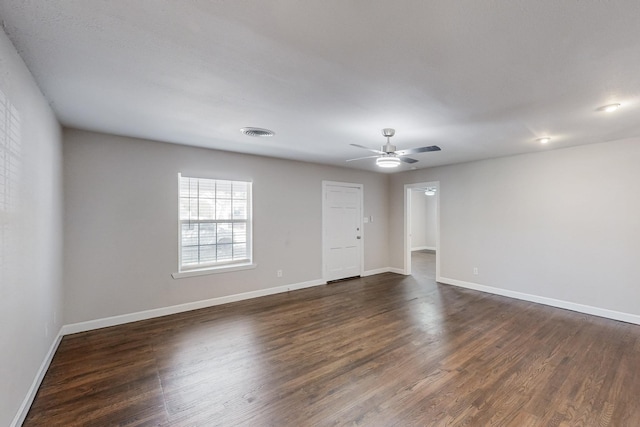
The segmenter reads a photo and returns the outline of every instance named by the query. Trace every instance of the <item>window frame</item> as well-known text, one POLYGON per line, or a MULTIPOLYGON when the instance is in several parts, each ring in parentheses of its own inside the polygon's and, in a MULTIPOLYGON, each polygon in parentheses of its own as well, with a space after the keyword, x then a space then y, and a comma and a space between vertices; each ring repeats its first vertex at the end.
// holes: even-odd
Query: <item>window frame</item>
MULTIPOLYGON (((253 211, 252 207, 253 191, 253 182, 227 179, 202 177, 196 176, 186 176, 178 172, 178 189, 177 193, 178 205, 177 211, 178 215, 178 272, 171 275, 176 278, 243 270, 253 268, 256 266, 253 262, 253 211), (238 183, 245 184, 247 189, 246 204, 246 219, 188 219, 181 219, 181 200, 183 196, 181 193, 181 182, 183 178, 211 181, 216 184, 219 182, 238 183), (246 236, 246 257, 238 260, 206 262, 193 265, 183 265, 183 223, 209 224, 217 224, 221 223, 238 224, 245 224, 246 236)), ((215 210, 218 198, 214 197, 213 209, 215 210)), ((216 234, 216 249, 217 251, 218 239, 216 234)), ((198 194, 197 200, 201 199, 200 194, 198 194)), ((233 247, 233 241, 229 244, 233 247)))

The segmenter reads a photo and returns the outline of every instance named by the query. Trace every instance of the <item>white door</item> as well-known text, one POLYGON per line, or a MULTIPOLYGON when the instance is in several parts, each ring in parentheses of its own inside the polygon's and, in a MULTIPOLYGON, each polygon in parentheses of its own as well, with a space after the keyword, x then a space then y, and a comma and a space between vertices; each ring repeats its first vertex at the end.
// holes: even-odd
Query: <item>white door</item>
POLYGON ((362 275, 362 244, 363 240, 362 225, 362 185, 358 184, 337 183, 323 182, 323 246, 324 280, 329 281, 362 275))

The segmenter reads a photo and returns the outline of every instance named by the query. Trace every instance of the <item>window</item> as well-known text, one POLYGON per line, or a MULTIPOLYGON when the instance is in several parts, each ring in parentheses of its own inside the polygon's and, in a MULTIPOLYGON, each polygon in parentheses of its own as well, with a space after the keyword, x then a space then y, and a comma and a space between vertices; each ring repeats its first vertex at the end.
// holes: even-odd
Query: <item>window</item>
POLYGON ((180 240, 179 255, 179 268, 181 273, 195 270, 218 269, 224 267, 232 267, 251 264, 252 257, 251 240, 251 183, 247 182, 185 177, 179 174, 179 236, 180 240))

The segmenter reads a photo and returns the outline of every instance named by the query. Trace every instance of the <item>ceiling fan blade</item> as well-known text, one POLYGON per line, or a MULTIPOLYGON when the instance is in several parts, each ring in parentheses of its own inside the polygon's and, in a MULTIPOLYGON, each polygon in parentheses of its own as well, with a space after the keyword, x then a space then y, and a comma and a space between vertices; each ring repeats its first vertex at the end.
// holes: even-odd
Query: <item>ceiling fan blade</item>
POLYGON ((374 155, 372 156, 368 156, 356 158, 346 160, 346 162, 348 162, 360 160, 364 159, 375 158, 379 157, 378 155, 374 155))
POLYGON ((383 152, 378 150, 372 149, 368 147, 357 144, 349 144, 352 146, 364 149, 378 154, 386 154, 383 152))
POLYGON ((440 147, 434 145, 434 146, 423 147, 408 149, 403 150, 399 150, 395 152, 396 155, 401 156, 412 154, 423 153, 421 152, 440 151, 440 147))
POLYGON ((419 161, 411 158, 405 157, 397 157, 403 162, 411 164, 419 161))

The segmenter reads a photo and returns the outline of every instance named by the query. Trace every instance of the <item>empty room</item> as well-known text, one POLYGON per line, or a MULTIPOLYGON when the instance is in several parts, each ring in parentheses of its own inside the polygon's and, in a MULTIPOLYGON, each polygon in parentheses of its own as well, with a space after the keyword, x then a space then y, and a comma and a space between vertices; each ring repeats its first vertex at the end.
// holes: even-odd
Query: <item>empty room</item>
POLYGON ((640 2, 583 0, 340 1, 0 0, 0 426, 613 426, 640 427, 640 192, 633 185, 640 183, 640 2))

